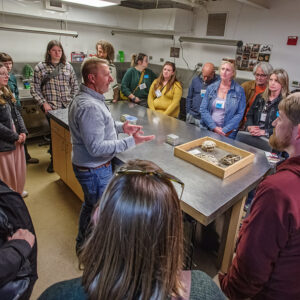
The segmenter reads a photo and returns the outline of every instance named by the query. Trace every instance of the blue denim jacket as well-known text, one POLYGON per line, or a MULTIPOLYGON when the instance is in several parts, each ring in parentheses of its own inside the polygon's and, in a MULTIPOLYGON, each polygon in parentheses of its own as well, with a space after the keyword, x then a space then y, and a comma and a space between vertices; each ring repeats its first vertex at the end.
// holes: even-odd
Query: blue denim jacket
MULTIPOLYGON (((244 113, 246 105, 246 102, 244 90, 238 83, 232 80, 230 89, 227 94, 225 105, 225 114, 223 128, 223 132, 227 133, 234 130, 228 137, 235 138, 239 125, 244 113)), ((213 130, 216 126, 216 125, 212 118, 212 106, 213 102, 217 96, 218 91, 221 81, 219 80, 208 87, 200 107, 201 119, 201 125, 208 129, 213 130)))
POLYGON ((204 82, 201 76, 202 75, 194 77, 188 91, 188 95, 186 99, 186 112, 192 115, 194 118, 199 119, 201 118, 200 110, 200 106, 203 98, 203 96, 201 96, 201 90, 206 90, 208 86, 220 79, 219 78, 219 75, 215 75, 215 76, 208 84, 204 82))

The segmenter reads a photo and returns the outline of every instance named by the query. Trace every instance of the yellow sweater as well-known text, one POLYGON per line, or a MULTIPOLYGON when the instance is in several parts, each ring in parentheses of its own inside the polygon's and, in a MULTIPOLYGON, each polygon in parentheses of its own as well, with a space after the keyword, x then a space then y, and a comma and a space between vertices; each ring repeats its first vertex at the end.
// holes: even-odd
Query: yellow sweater
MULTIPOLYGON (((154 80, 150 88, 148 96, 148 105, 150 109, 157 111, 169 116, 176 117, 179 115, 180 106, 180 102, 182 95, 182 88, 181 84, 177 81, 176 81, 168 92, 166 92, 166 87, 161 91, 162 95, 158 98, 156 97, 154 87, 157 81, 157 80, 158 79, 154 80)), ((158 88, 161 89, 161 87, 158 88)))

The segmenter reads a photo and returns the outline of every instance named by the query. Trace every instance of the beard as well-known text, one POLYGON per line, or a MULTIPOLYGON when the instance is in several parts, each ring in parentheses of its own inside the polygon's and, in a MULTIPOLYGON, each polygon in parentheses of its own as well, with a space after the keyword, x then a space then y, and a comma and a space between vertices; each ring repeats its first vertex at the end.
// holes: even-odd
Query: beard
POLYGON ((278 151, 283 151, 287 149, 290 145, 290 143, 292 136, 293 127, 291 125, 286 131, 286 133, 283 138, 278 138, 276 135, 276 131, 274 127, 273 133, 270 137, 269 142, 272 148, 278 151))

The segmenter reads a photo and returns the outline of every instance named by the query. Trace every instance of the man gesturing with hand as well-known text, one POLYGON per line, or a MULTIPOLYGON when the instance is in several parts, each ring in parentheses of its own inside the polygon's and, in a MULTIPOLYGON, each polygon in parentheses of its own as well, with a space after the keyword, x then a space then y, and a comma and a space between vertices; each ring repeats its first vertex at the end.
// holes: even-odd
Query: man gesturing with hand
POLYGON ((90 58, 83 62, 81 70, 84 83, 80 87, 80 92, 71 103, 69 107, 69 126, 71 135, 72 149, 72 158, 73 168, 75 175, 82 187, 84 194, 84 201, 81 209, 79 221, 79 229, 76 246, 76 251, 79 251, 88 233, 87 230, 91 215, 94 206, 101 196, 112 175, 112 170, 111 161, 115 155, 134 147, 138 144, 154 139, 154 135, 148 136, 143 136, 142 127, 137 125, 132 125, 127 122, 123 123, 114 121, 108 108, 105 103, 105 97, 102 95, 107 91, 112 80, 107 62, 98 58, 90 58), (125 133, 130 136, 118 140, 117 133, 125 133))

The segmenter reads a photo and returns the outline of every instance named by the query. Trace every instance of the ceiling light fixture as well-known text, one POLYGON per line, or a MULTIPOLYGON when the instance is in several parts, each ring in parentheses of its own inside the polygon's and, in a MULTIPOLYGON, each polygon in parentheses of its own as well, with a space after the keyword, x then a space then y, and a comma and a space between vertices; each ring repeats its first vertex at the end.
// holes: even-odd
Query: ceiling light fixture
POLYGON ((0 25, 0 30, 14 31, 25 32, 35 33, 46 34, 51 34, 58 35, 75 37, 77 38, 78 37, 78 33, 75 31, 58 30, 54 29, 50 29, 38 27, 21 26, 17 25, 1 24, 0 25))
POLYGON ((146 38, 158 38, 169 39, 173 40, 174 39, 174 35, 167 34, 163 34, 153 33, 145 31, 124 30, 112 30, 111 33, 113 35, 118 34, 131 35, 136 36, 140 36, 146 38))
POLYGON ((202 38, 192 37, 179 37, 179 41, 182 42, 201 43, 214 44, 219 45, 234 46, 241 47, 243 44, 243 42, 239 40, 235 40, 219 39, 202 38))
POLYGON ((105 7, 112 6, 120 4, 120 1, 116 1, 112 0, 111 1, 101 0, 62 0, 63 2, 67 2, 77 4, 90 6, 97 7, 105 7))

